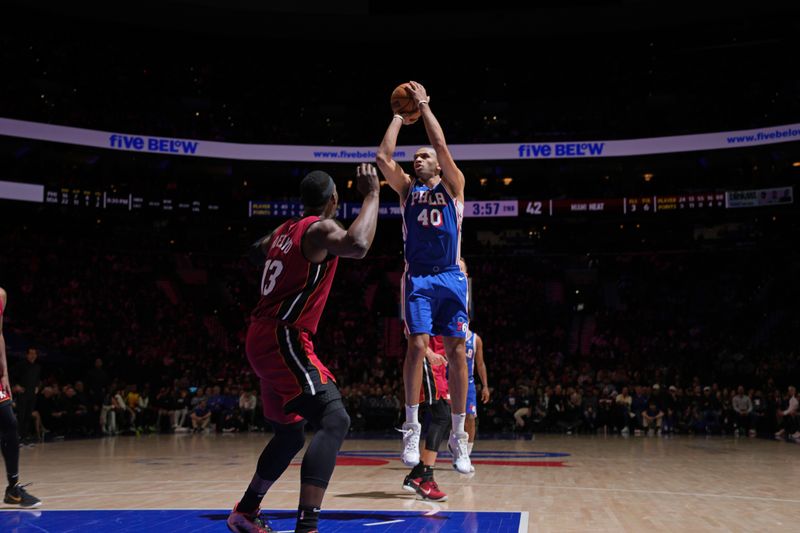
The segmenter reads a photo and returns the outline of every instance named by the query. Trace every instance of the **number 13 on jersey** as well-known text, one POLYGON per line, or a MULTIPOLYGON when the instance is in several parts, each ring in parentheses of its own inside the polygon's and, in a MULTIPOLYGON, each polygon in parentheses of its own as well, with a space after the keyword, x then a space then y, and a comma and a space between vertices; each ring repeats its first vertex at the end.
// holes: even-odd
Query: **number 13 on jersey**
POLYGON ((275 287, 278 278, 283 270, 283 263, 279 260, 273 260, 271 259, 266 261, 263 272, 261 284, 262 290, 262 296, 267 296, 275 287))

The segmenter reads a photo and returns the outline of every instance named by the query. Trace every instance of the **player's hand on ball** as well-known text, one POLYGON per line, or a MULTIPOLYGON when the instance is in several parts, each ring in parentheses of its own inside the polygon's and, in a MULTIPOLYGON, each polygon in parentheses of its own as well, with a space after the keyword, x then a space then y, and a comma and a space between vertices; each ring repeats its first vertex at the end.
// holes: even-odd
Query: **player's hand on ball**
POLYGON ((421 101, 429 102, 430 98, 427 93, 425 88, 420 84, 411 80, 408 84, 410 93, 416 104, 418 106, 421 101))

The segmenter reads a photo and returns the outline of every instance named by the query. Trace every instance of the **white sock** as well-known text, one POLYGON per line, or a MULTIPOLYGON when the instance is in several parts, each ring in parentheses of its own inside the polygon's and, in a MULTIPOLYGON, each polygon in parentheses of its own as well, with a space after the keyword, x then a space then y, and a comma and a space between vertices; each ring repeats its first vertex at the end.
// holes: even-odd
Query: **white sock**
POLYGON ((458 434, 465 433, 465 425, 466 413, 459 414, 451 414, 452 426, 452 432, 458 434))
POLYGON ((469 442, 467 446, 468 454, 469 455, 471 456, 473 450, 474 444, 474 442, 469 442))
POLYGON ((406 405, 405 407, 406 419, 406 423, 410 423, 419 424, 418 418, 419 404, 413 405, 406 405))

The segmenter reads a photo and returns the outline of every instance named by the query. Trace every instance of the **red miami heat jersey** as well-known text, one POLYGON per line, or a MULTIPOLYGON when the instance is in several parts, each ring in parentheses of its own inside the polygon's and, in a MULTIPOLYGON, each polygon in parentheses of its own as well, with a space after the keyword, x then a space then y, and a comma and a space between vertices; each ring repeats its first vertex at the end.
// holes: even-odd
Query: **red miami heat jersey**
MULTIPOLYGON (((439 399, 450 400, 447 369, 447 364, 432 366, 427 357, 425 357, 423 363, 423 376, 422 389, 420 395, 420 403, 425 402, 431 404, 439 399)), ((446 357, 446 353, 442 337, 440 336, 431 336, 429 342, 429 347, 433 352, 446 357)))
POLYGON ((338 257, 333 257, 319 264, 310 263, 304 256, 302 250, 302 238, 310 225, 320 220, 319 216, 310 216, 300 219, 291 219, 280 226, 274 233, 271 239, 263 271, 260 289, 261 298, 252 315, 254 319, 272 320, 287 324, 299 329, 315 333, 330 290, 338 262, 338 257))

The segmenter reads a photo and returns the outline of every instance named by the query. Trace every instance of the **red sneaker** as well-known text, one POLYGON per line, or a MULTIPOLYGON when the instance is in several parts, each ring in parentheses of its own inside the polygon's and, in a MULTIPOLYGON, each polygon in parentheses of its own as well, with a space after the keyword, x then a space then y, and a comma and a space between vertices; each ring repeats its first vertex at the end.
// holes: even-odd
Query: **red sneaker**
POLYGON ((428 481, 422 481, 417 488, 417 493, 423 500, 442 501, 447 501, 447 495, 439 489, 437 483, 432 480, 428 481))
POLYGON ((413 493, 418 493, 420 484, 422 481, 422 477, 417 478, 413 478, 408 474, 404 479, 402 487, 405 491, 413 493))
POLYGON ((251 513, 245 513, 237 511, 238 502, 227 519, 226 523, 229 530, 235 533, 275 533, 269 524, 259 519, 260 509, 257 509, 251 513))

